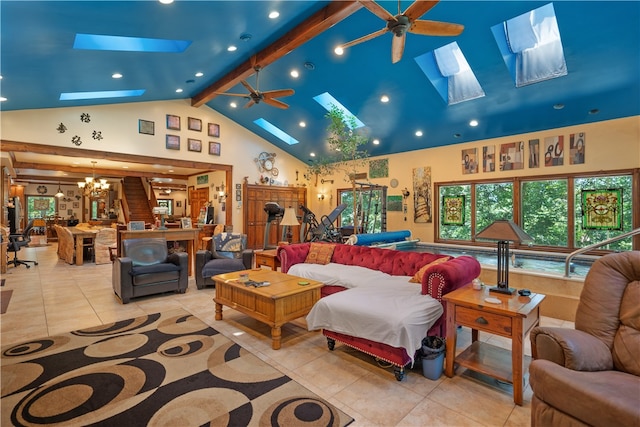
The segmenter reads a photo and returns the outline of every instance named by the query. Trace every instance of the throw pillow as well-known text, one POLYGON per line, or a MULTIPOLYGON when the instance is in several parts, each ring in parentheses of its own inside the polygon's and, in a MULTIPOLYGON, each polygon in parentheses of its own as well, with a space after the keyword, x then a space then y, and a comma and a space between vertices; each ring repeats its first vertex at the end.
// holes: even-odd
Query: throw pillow
POLYGON ((446 257, 442 257, 435 260, 421 267, 409 281, 411 283, 422 283, 422 280, 425 273, 430 267, 447 261, 451 259, 451 255, 446 257))
POLYGON ((305 263, 322 264, 322 265, 327 264, 331 261, 332 254, 336 245, 334 244, 311 243, 309 252, 305 260, 305 263))

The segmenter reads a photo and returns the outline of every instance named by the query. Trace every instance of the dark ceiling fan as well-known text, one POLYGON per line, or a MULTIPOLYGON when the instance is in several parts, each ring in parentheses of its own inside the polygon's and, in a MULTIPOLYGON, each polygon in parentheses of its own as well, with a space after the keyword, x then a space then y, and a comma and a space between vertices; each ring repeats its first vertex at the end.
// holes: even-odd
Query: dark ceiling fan
POLYGON ((373 1, 358 1, 367 9, 387 23, 385 28, 359 38, 350 42, 344 44, 338 47, 344 49, 372 39, 388 32, 392 32, 394 36, 392 43, 392 63, 399 62, 402 57, 404 49, 407 31, 415 34, 431 36, 455 36, 461 34, 464 28, 463 25, 451 23, 417 19, 436 5, 440 1, 427 1, 417 0, 408 7, 403 14, 401 10, 400 0, 398 0, 398 14, 394 16, 380 5, 373 1))
POLYGON ((262 102, 275 107, 283 109, 287 109, 289 105, 275 98, 291 96, 296 92, 292 89, 285 89, 266 91, 261 92, 259 89, 259 73, 261 69, 258 65, 254 67, 256 74, 256 86, 255 90, 247 81, 243 80, 240 83, 250 92, 246 94, 216 92, 217 95, 221 95, 242 97, 248 99, 248 103, 243 108, 248 108, 256 104, 262 102))

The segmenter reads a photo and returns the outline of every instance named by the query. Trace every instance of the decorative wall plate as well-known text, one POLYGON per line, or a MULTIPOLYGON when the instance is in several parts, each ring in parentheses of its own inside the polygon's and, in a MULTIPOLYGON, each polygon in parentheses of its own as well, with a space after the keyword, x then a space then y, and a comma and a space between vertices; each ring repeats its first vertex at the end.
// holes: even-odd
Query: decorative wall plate
POLYGON ((41 185, 37 187, 37 192, 40 194, 46 194, 48 190, 46 186, 42 185, 41 185))
POLYGON ((394 178, 392 180, 391 178, 390 185, 392 188, 396 188, 399 184, 398 180, 394 178))

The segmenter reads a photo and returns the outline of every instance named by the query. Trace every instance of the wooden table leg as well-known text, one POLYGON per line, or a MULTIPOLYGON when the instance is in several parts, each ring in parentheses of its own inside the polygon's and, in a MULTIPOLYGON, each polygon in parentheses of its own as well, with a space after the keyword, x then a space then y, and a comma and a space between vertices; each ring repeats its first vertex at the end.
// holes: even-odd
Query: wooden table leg
POLYGON ((453 377, 454 373, 454 367, 456 344, 456 338, 457 329, 455 323, 455 308, 454 304, 447 302, 446 329, 446 346, 445 369, 445 375, 448 377, 453 377))
POLYGON ((522 318, 516 317, 513 321, 512 352, 512 367, 513 389, 514 402, 518 405, 522 406, 523 402, 523 376, 524 368, 523 345, 523 325, 522 318))
POLYGON ((83 265, 83 241, 84 237, 80 236, 76 236, 75 242, 76 256, 76 265, 83 265))
POLYGON ((272 326, 271 332, 272 340, 272 349, 277 350, 281 348, 281 326, 272 326))
POLYGON ((222 304, 216 303, 215 304, 215 320, 221 320, 223 319, 222 308, 223 308, 222 304))

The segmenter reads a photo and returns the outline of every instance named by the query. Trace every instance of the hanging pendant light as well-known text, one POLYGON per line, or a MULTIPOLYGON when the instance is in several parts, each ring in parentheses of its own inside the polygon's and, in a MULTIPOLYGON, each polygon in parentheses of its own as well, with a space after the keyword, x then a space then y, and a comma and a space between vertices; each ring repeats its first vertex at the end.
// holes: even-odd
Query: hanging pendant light
POLYGON ((55 193, 55 197, 60 198, 64 196, 64 194, 61 188, 60 183, 59 181, 59 185, 56 195, 55 193))

